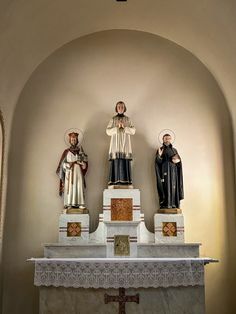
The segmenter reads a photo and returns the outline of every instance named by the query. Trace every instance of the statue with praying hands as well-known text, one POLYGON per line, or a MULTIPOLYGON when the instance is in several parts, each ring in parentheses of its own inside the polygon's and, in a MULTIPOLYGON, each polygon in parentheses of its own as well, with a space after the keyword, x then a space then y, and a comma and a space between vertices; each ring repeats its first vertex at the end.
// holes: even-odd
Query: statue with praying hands
POLYGON ((125 115, 126 110, 126 106, 123 101, 119 101, 115 107, 116 115, 112 117, 108 124, 106 131, 107 135, 111 137, 110 142, 109 154, 110 168, 108 185, 120 185, 127 186, 132 185, 131 164, 132 157, 131 140, 131 136, 135 134, 135 129, 129 117, 125 115))

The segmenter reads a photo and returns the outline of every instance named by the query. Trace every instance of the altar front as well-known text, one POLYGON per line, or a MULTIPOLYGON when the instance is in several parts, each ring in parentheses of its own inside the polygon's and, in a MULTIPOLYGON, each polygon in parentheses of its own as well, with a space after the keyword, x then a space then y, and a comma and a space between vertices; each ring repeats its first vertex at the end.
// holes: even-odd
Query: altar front
POLYGON ((31 259, 35 264, 35 271, 34 284, 39 287, 40 293, 40 313, 188 313, 195 314, 205 313, 204 280, 204 266, 214 260, 206 258, 100 258, 44 258, 40 259, 31 259), (119 296, 121 288, 125 288, 123 297, 119 296), (109 297, 113 297, 118 298, 112 301, 109 301, 109 297), (118 311, 122 304, 125 311, 118 311), (128 299, 137 296, 137 300, 128 299))

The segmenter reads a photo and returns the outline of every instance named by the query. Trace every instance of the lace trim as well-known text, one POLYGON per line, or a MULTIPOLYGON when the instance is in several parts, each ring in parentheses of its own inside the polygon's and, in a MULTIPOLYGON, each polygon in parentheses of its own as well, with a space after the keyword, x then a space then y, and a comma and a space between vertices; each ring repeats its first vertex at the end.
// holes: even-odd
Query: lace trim
POLYGON ((113 288, 117 289, 121 287, 128 288, 138 288, 142 287, 147 288, 151 287, 155 288, 162 287, 193 286, 200 285, 204 285, 204 261, 184 261, 142 262, 100 262, 62 261, 35 261, 35 273, 34 284, 37 286, 72 287, 77 288, 113 288))

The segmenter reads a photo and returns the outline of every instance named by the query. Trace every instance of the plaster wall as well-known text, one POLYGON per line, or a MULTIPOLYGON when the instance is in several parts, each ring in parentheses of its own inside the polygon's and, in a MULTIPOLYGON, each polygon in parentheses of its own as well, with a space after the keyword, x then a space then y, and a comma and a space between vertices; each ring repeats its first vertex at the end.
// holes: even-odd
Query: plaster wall
POLYGON ((2 0, 0 4, 0 59, 1 69, 0 78, 1 82, 0 89, 0 102, 6 122, 7 138, 10 132, 13 113, 20 93, 26 81, 37 66, 49 55, 64 44, 83 35, 98 31, 112 29, 130 29, 144 31, 162 36, 184 47, 198 57, 207 67, 217 80, 225 95, 234 120, 236 115, 234 105, 236 96, 235 91, 235 53, 236 49, 235 30, 236 23, 235 16, 236 4, 234 0, 223 1, 219 0, 209 0, 202 2, 184 0, 176 1, 170 0, 166 1, 156 0, 130 0, 124 3, 110 0, 90 1, 85 0, 51 1, 43 0, 39 1, 35 0, 30 1, 20 0, 2 0))
POLYGON ((158 205, 155 183, 154 158, 158 143, 158 133, 165 128, 171 128, 176 134, 175 145, 178 149, 184 163, 185 197, 182 206, 185 216, 187 242, 203 242, 202 255, 215 257, 221 260, 219 264, 208 266, 206 277, 207 299, 207 313, 229 313, 234 301, 231 288, 235 277, 234 268, 229 259, 235 258, 235 251, 232 241, 235 237, 233 187, 233 143, 230 117, 224 96, 214 78, 198 59, 178 45, 157 36, 141 32, 119 30, 95 33, 81 38, 70 43, 61 48, 44 61, 33 73, 23 90, 16 108, 13 121, 9 157, 9 179, 7 194, 7 207, 4 232, 3 271, 3 313, 37 313, 37 289, 33 288, 33 267, 24 261, 29 257, 42 255, 42 243, 57 241, 58 216, 62 207, 62 202, 57 193, 58 181, 55 172, 60 156, 65 147, 64 132, 71 127, 78 127, 84 131, 84 139, 83 146, 89 157, 89 170, 87 176, 87 203, 91 216, 91 231, 96 229, 98 215, 102 206, 102 191, 106 186, 108 171, 107 155, 109 146, 109 139, 105 132, 106 125, 114 112, 114 104, 121 99, 125 101, 128 108, 127 115, 131 117, 137 130, 132 142, 134 154, 133 171, 134 187, 141 189, 141 204, 148 229, 153 231, 153 217, 158 205))

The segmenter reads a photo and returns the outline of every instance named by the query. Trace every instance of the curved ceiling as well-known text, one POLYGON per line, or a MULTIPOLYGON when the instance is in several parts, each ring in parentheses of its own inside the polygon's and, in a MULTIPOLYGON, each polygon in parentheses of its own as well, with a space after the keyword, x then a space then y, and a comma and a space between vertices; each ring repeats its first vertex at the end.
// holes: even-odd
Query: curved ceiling
POLYGON ((177 1, 165 0, 129 0, 125 2, 118 2, 114 0, 73 0, 63 1, 33 0, 29 1, 19 0, 3 0, 0 5, 0 63, 1 67, 0 78, 0 104, 3 108, 7 128, 10 128, 14 108, 20 93, 26 81, 37 66, 54 51, 66 43, 78 37, 97 31, 112 29, 133 29, 153 33, 168 39, 180 45, 190 51, 204 63, 217 80, 227 100, 232 116, 236 116, 236 110, 234 106, 236 99, 236 91, 234 87, 236 82, 236 64, 235 60, 236 48, 235 30, 236 26, 235 12, 236 4, 235 0, 207 0, 201 3, 196 1, 182 0, 177 1))

